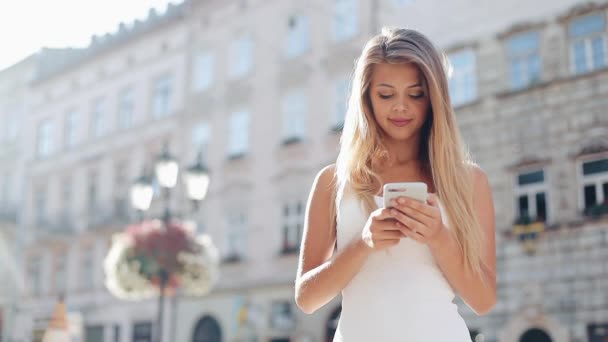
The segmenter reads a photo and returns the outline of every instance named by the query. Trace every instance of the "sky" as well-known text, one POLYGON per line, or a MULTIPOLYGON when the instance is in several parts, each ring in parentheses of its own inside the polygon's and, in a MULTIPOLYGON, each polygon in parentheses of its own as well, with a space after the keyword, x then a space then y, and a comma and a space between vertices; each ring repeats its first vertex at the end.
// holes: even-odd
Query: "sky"
POLYGON ((88 45, 93 34, 101 35, 116 32, 120 22, 130 23, 137 19, 143 19, 147 16, 149 8, 155 8, 158 13, 164 12, 168 3, 180 4, 181 0, 52 0, 0 0, 0 71, 45 47, 55 48, 70 47, 84 47, 88 45))

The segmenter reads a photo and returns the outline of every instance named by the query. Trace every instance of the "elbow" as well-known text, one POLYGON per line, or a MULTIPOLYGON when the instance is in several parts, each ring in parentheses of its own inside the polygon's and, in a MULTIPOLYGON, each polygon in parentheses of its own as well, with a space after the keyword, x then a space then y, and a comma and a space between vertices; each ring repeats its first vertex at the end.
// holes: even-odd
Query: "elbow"
POLYGON ((479 316, 483 316, 489 314, 497 304, 497 298, 495 293, 494 292, 491 296, 482 302, 478 304, 475 308, 473 308, 476 315, 479 316))
POLYGON ((301 286, 296 285, 295 294, 295 302, 299 309, 304 313, 308 315, 315 313, 318 308, 313 306, 310 302, 302 292, 303 292, 300 287, 301 286))
POLYGON ((302 312, 308 315, 314 314, 313 313, 317 310, 308 303, 300 297, 296 296, 295 300, 298 307, 302 312))

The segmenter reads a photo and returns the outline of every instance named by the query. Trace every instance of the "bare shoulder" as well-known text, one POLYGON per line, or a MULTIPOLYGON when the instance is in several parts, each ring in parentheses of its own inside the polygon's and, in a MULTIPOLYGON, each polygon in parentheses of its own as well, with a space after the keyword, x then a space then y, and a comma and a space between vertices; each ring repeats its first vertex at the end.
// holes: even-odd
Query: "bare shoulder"
POLYGON ((333 164, 325 167, 318 172, 310 192, 304 223, 302 242, 298 272, 298 278, 309 270, 314 268, 331 258, 333 251, 333 247, 336 240, 336 234, 331 221, 330 211, 332 207, 333 195, 335 172, 335 165, 333 164))
POLYGON ((330 164, 321 169, 318 173, 315 179, 315 185, 317 186, 321 185, 323 189, 324 188, 331 186, 334 181, 336 173, 336 168, 335 164, 330 164))
POLYGON ((468 163, 467 166, 471 175, 473 179, 473 183, 476 194, 480 191, 487 191, 490 187, 488 178, 486 173, 478 164, 474 163, 468 163))

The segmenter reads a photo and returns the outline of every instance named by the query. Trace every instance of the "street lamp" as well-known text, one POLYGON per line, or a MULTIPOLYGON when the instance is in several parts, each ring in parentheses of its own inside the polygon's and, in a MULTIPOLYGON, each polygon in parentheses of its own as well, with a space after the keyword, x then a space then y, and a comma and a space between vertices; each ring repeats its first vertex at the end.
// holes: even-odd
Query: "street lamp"
MULTIPOLYGON (((179 166, 175 158, 170 155, 168 145, 164 144, 162 153, 157 159, 154 167, 156 180, 162 189, 165 206, 163 218, 163 229, 167 229, 169 223, 171 218, 170 205, 170 190, 175 187, 178 178, 179 166)), ((210 179, 208 169, 203 163, 201 153, 199 153, 195 164, 188 168, 184 176, 184 180, 186 184, 186 189, 189 199, 193 201, 196 210, 200 203, 206 196, 210 179)), ((131 187, 130 195, 133 207, 139 211, 141 216, 140 219, 143 219, 143 212, 149 209, 154 193, 151 178, 145 175, 141 175, 131 187)), ((170 275, 166 269, 162 268, 159 271, 159 308, 157 320, 158 334, 156 341, 161 342, 163 333, 164 294, 170 275)))

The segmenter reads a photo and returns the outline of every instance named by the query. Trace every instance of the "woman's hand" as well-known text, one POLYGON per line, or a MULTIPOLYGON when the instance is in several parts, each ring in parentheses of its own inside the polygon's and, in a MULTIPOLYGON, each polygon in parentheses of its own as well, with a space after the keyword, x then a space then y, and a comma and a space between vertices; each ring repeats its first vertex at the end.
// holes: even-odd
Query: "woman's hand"
POLYGON ((443 223, 437 196, 434 194, 430 194, 427 199, 427 203, 423 203, 419 201, 406 197, 402 197, 392 200, 391 204, 392 206, 390 215, 396 219, 403 227, 401 230, 404 235, 431 247, 438 244, 448 230, 443 223))
POLYGON ((361 235, 361 239, 365 246, 371 251, 378 251, 398 244, 401 238, 406 237, 402 232, 404 228, 395 218, 391 213, 391 210, 386 208, 379 208, 370 214, 361 235))

